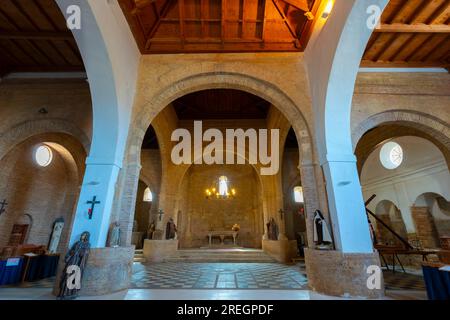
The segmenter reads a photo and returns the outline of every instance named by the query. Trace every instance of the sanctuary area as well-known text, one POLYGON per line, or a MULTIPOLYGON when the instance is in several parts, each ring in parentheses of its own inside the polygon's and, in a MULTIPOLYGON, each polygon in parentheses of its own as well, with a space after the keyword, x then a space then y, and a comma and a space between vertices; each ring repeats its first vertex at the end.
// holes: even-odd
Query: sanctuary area
POLYGON ((450 299, 449 269, 450 261, 450 1, 444 0, 0 0, 0 299, 215 299, 215 294, 232 299, 450 299))

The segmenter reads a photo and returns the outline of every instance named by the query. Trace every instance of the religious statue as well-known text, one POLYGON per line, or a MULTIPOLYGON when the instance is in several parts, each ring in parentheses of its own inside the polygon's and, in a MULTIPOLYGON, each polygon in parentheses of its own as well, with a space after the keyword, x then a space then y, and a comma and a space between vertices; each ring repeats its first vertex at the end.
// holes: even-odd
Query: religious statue
POLYGON ((148 230, 147 231, 147 239, 153 239, 154 234, 156 230, 156 225, 154 221, 152 221, 152 222, 149 226, 148 230))
POLYGON ((232 231, 237 232, 241 231, 240 230, 240 225, 238 224, 234 224, 232 228, 232 231))
POLYGON ((52 254, 56 253, 60 240, 63 228, 65 223, 63 218, 62 217, 56 220, 55 220, 52 233, 50 239, 48 250, 49 253, 52 254))
POLYGON ((177 229, 175 224, 173 218, 170 218, 166 226, 166 239, 168 240, 175 239, 176 237, 177 229))
POLYGON ((121 243, 121 235, 120 224, 119 222, 115 222, 110 232, 109 239, 109 247, 120 247, 121 243))
POLYGON ((278 240, 278 236, 279 232, 278 230, 278 226, 274 218, 272 217, 267 225, 267 229, 268 235, 269 240, 278 240))
POLYGON ((331 243, 332 245, 332 238, 328 228, 327 224, 323 215, 320 210, 316 210, 315 214, 314 215, 314 237, 313 239, 317 246, 320 247, 328 247, 331 243))
POLYGON ((84 270, 87 264, 90 250, 90 232, 83 232, 79 240, 74 244, 64 258, 65 266, 61 276, 60 289, 58 296, 59 299, 74 299, 76 298, 81 287, 81 282, 84 270), (79 275, 75 274, 79 271, 79 275))

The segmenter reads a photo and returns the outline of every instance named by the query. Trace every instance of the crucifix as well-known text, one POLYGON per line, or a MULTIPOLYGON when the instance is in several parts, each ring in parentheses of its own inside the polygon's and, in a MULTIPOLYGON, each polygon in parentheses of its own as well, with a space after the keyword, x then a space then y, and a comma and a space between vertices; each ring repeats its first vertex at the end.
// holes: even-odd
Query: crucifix
POLYGON ((92 217, 94 210, 96 204, 100 204, 100 201, 97 201, 97 196, 95 196, 94 195, 93 200, 89 201, 87 201, 87 204, 91 204, 91 208, 88 210, 89 220, 92 220, 92 217))
POLYGON ((163 210, 161 209, 160 209, 158 214, 159 216, 159 221, 162 221, 162 217, 164 214, 163 210))
POLYGON ((282 209, 280 209, 279 212, 281 220, 283 220, 284 210, 282 209))
POLYGON ((0 203, 0 215, 4 213, 6 211, 5 207, 9 204, 6 201, 6 199, 1 202, 0 203))

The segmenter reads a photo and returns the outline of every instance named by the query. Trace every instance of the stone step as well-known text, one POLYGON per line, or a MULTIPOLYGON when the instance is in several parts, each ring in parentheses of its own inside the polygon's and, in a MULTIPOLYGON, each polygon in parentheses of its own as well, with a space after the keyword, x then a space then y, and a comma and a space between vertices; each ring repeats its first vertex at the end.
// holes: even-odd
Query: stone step
POLYGON ((213 249, 202 250, 194 249, 192 250, 179 250, 174 254, 164 259, 164 261, 171 262, 257 262, 261 263, 266 262, 274 262, 274 260, 261 250, 247 250, 231 249, 227 250, 213 249))
POLYGON ((136 256, 133 260, 133 262, 144 263, 145 263, 148 261, 144 258, 136 258, 136 256))

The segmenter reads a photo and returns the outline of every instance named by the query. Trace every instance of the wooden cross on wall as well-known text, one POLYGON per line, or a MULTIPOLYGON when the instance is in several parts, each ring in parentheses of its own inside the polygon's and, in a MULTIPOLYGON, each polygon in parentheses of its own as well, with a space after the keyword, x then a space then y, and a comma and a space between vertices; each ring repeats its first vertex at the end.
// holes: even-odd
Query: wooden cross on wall
POLYGON ((93 200, 89 201, 87 201, 87 204, 91 204, 91 208, 88 210, 89 220, 92 220, 92 216, 94 212, 94 209, 96 204, 100 204, 100 201, 97 201, 97 196, 95 196, 94 195, 93 200))
POLYGON ((162 221, 162 217, 164 214, 163 210, 161 209, 160 209, 158 214, 159 216, 159 221, 162 221))
POLYGON ((6 211, 5 207, 9 204, 6 201, 6 199, 1 202, 0 203, 0 215, 4 213, 6 211))

